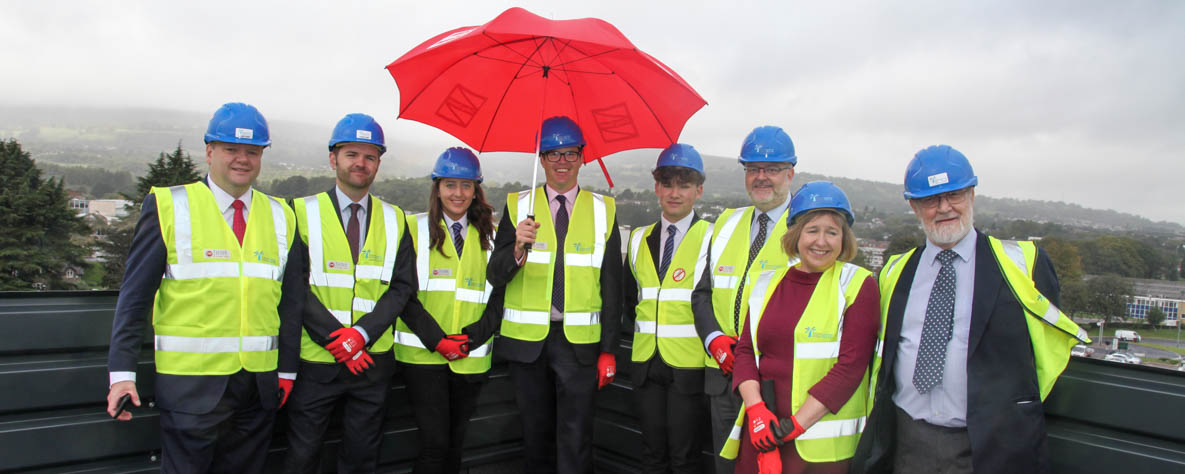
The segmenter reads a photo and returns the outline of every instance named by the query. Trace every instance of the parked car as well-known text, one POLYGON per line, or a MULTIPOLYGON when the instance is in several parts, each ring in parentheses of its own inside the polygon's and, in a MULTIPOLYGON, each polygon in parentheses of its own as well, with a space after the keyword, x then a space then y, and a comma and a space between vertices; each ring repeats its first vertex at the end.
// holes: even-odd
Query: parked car
POLYGON ((1071 356, 1082 357, 1087 357, 1087 346, 1079 344, 1073 347, 1071 351, 1071 356))
POLYGON ((1103 360, 1128 364, 1141 364, 1141 359, 1133 355, 1126 353, 1119 352, 1115 352, 1107 355, 1103 360))
POLYGON ((1130 330, 1115 330, 1115 338, 1116 338, 1122 341, 1137 342, 1141 342, 1141 337, 1136 331, 1130 330))

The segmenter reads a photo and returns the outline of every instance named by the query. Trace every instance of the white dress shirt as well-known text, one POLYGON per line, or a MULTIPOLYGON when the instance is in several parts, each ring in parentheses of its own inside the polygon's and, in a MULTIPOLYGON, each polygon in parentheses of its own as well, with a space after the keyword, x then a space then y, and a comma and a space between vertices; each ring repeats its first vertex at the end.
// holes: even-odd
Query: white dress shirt
MULTIPOLYGON (((358 243, 360 250, 366 241, 367 225, 367 213, 370 200, 368 193, 361 201, 357 202, 361 207, 358 212, 359 231, 360 230, 358 243)), ((341 219, 342 219, 343 231, 347 229, 350 215, 349 205, 356 203, 338 187, 335 186, 341 219)))

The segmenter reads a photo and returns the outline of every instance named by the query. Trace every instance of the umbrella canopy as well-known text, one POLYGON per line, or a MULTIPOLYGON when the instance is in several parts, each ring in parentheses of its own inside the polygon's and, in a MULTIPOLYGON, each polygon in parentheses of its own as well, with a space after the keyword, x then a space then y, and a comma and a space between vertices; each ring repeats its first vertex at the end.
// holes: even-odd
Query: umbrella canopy
POLYGON ((536 152, 538 131, 543 118, 560 115, 571 117, 580 125, 586 141, 585 162, 619 151, 638 148, 662 148, 676 142, 688 117, 707 104, 691 86, 663 63, 636 48, 618 29, 600 19, 550 20, 513 7, 486 24, 455 29, 430 38, 387 66, 400 91, 400 117, 418 121, 446 131, 478 151, 536 152))

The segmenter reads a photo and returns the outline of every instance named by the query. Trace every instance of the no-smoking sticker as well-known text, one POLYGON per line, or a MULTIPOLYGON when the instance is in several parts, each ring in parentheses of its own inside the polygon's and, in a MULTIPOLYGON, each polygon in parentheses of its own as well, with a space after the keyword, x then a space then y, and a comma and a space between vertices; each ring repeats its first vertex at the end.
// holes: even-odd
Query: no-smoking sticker
POLYGON ((681 282, 685 278, 686 274, 685 270, 682 268, 677 268, 672 275, 673 280, 676 282, 681 282))

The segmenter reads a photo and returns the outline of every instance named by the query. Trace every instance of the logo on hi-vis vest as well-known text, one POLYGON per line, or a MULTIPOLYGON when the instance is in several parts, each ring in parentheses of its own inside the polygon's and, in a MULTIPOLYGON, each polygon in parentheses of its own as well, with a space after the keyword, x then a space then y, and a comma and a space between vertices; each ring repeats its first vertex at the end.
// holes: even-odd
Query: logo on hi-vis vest
POLYGON ((274 265, 277 264, 276 259, 264 256, 264 251, 254 251, 254 255, 257 261, 266 263, 274 265))
POLYGON ((484 280, 477 280, 471 277, 466 277, 464 280, 464 285, 468 288, 484 288, 484 280))
POLYGON ((206 249, 204 253, 205 257, 209 259, 229 259, 231 258, 229 250, 223 249, 206 249))
POLYGON ((591 246, 585 246, 578 242, 572 244, 573 248, 573 252, 582 253, 586 253, 591 252, 592 248, 591 246))
POLYGON ((327 267, 332 270, 349 270, 351 266, 350 262, 338 261, 327 261, 327 267))
POLYGON ((717 267, 716 272, 719 273, 732 274, 735 270, 735 265, 721 265, 717 267))
POLYGON ((766 269, 766 266, 768 262, 768 260, 761 260, 760 262, 760 266, 759 268, 763 270, 766 269))
POLYGON ((672 277, 673 281, 680 282, 684 279, 686 275, 686 271, 682 268, 678 268, 673 272, 672 277))
POLYGON ((805 330, 807 338, 821 338, 830 339, 834 338, 834 334, 829 333, 817 332, 817 328, 813 326, 808 326, 805 330))
POLYGON ((359 260, 380 261, 383 259, 383 255, 377 253, 377 252, 368 249, 360 251, 359 260))
POLYGON ((448 268, 437 268, 432 270, 432 276, 441 277, 452 277, 452 269, 448 268))

